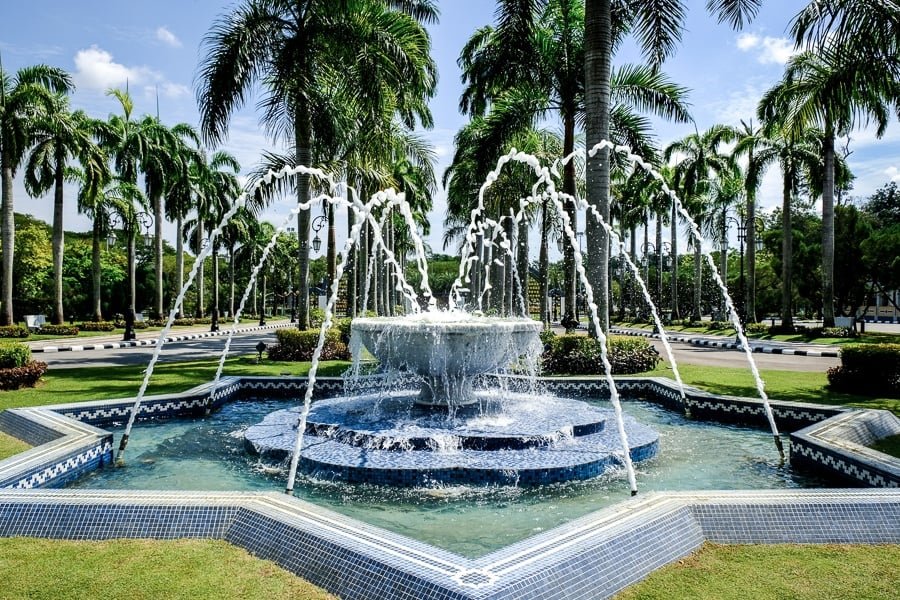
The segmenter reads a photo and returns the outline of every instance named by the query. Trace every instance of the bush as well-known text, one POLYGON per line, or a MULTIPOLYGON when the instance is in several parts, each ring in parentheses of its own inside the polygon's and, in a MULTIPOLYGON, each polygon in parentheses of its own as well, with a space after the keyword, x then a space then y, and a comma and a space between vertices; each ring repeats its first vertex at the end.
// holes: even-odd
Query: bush
MULTIPOLYGON (((275 332, 279 343, 270 348, 267 353, 270 360, 287 361, 310 361, 318 341, 319 329, 309 329, 302 331, 294 329, 280 329, 275 332)), ((331 328, 326 333, 325 341, 320 358, 322 360, 348 360, 350 356, 348 346, 341 338, 341 331, 336 328, 331 328)))
POLYGON ((542 344, 546 347, 556 337, 556 333, 551 329, 545 329, 540 332, 539 337, 542 344))
POLYGON ((748 323, 744 325, 745 334, 752 335, 767 334, 769 331, 769 326, 763 323, 748 323))
POLYGON ((818 337, 845 338, 851 338, 856 337, 856 333, 852 327, 829 327, 825 328, 820 328, 818 337))
POLYGON ((193 318, 176 318, 173 322, 173 326, 193 326, 197 321, 193 318))
POLYGON ((309 308, 309 324, 311 329, 320 328, 325 318, 325 314, 324 310, 317 307, 309 308))
POLYGON ((31 358, 31 351, 29 347, 24 344, 12 342, 14 343, 4 343, 0 344, 0 369, 4 369, 21 367, 28 363, 31 358))
POLYGON ((168 321, 164 319, 150 319, 146 321, 147 326, 158 327, 164 327, 168 321))
POLYGON ((194 324, 201 325, 210 325, 212 321, 210 317, 203 317, 199 318, 195 318, 194 320, 194 324))
POLYGON ((33 387, 47 369, 47 364, 39 361, 30 361, 22 366, 9 368, 0 368, 0 389, 5 390, 15 390, 24 387, 33 387))
POLYGON ((43 335, 73 336, 77 336, 79 332, 79 328, 76 326, 45 324, 39 329, 37 333, 43 335))
POLYGON ((106 321, 93 321, 89 322, 83 322, 78 326, 81 331, 86 331, 105 332, 114 331, 116 325, 112 322, 106 321))
POLYGON ((711 321, 706 325, 707 329, 715 331, 719 330, 723 330, 731 328, 734 325, 729 321, 711 321))
POLYGON ((146 321, 141 321, 135 320, 134 324, 133 325, 134 329, 145 329, 149 327, 149 323, 146 321))
POLYGON ((877 396, 900 397, 900 344, 856 344, 843 347, 841 351, 841 366, 829 369, 827 374, 830 388, 837 391, 877 396))
MULTIPOLYGON (((545 373, 552 374, 595 375, 604 373, 599 342, 595 339, 586 336, 567 334, 550 338, 542 358, 542 366, 545 373)), ((657 352, 647 339, 612 335, 609 339, 609 350, 608 354, 613 374, 630 374, 644 372, 654 369, 660 360, 657 352)))
POLYGON ((340 338, 343 343, 349 345, 351 333, 352 318, 347 317, 333 320, 333 328, 338 330, 340 334, 340 338))
POLYGON ((0 338, 24 338, 28 337, 30 332, 27 327, 16 325, 9 325, 5 326, 0 326, 0 338))

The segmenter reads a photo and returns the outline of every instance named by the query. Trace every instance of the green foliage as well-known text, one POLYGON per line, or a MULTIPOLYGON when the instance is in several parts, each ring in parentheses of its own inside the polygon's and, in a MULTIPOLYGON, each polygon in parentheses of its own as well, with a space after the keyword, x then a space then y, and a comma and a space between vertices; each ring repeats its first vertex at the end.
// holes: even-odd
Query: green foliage
POLYGON ((76 326, 46 324, 44 324, 37 332, 41 335, 75 336, 77 336, 79 332, 79 328, 76 326))
POLYGON ((6 326, 0 326, 0 338, 27 338, 29 335, 29 330, 25 326, 17 325, 10 325, 6 326))
POLYGON ((13 342, 0 343, 0 369, 5 369, 21 367, 28 363, 31 358, 31 351, 29 347, 24 344, 13 342))
POLYGON ((895 398, 900 397, 900 344, 855 344, 842 347, 841 355, 842 366, 830 368, 827 375, 830 387, 835 390, 851 393, 885 396, 895 398))
POLYGON ((322 308, 314 307, 309 309, 309 320, 310 328, 319 328, 322 324, 325 319, 325 312, 322 308))
POLYGON ((539 333, 539 337, 541 342, 546 348, 546 345, 551 343, 554 338, 556 337, 556 333, 551 329, 544 329, 539 333))
POLYGON ((744 325, 745 334, 752 335, 767 334, 769 330, 769 325, 762 323, 748 323, 744 325))
POLYGON ((102 332, 114 331, 116 325, 112 322, 106 321, 93 322, 95 321, 82 322, 78 327, 82 331, 104 331, 102 332))
MULTIPOLYGON (((550 340, 547 348, 542 356, 542 366, 545 373, 552 374, 593 375, 605 373, 601 358, 601 345, 596 339, 581 335, 566 334, 554 337, 550 340)), ((621 336, 608 337, 609 346, 608 357, 612 367, 612 374, 627 374, 638 373, 654 369, 660 359, 656 350, 646 339, 621 336)))
POLYGON ((856 332, 850 327, 829 327, 825 328, 817 328, 813 330, 817 335, 814 337, 843 338, 849 338, 856 337, 856 332))
POLYGON ((333 323, 333 327, 339 331, 341 341, 345 344, 349 344, 351 334, 352 318, 347 317, 334 320, 333 323))
POLYGON ((0 390, 15 390, 25 387, 33 387, 47 369, 47 363, 36 361, 30 361, 21 366, 9 368, 0 368, 0 390))
POLYGON ((729 321, 711 321, 706 324, 707 329, 714 331, 719 331, 731 328, 733 324, 729 321))
MULTIPOLYGON (((311 361, 319 336, 319 329, 310 329, 302 331, 295 329, 280 329, 275 332, 279 343, 268 350, 268 359, 282 361, 311 361)), ((326 331, 325 341, 320 358, 322 360, 345 360, 350 358, 348 346, 341 338, 341 331, 335 327, 326 331)))

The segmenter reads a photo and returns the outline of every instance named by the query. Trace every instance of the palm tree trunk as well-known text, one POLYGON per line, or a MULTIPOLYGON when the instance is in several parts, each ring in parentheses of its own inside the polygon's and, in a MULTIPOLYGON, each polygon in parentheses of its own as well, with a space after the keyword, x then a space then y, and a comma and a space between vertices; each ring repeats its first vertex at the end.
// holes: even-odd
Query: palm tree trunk
MULTIPOLYGON (((746 212, 747 216, 746 227, 746 263, 745 314, 748 323, 757 323, 755 300, 756 260, 756 195, 755 190, 747 190, 746 212)), ((753 160, 752 147, 748 158, 751 165, 753 160)))
POLYGON ((792 240, 791 207, 792 177, 791 172, 785 172, 783 183, 782 228, 782 291, 781 324, 783 328, 793 327, 792 314, 792 240))
POLYGON ((156 294, 154 310, 155 314, 154 317, 158 319, 163 318, 164 312, 163 258, 163 241, 162 237, 163 217, 163 200, 161 192, 156 192, 153 200, 154 222, 154 257, 156 289, 156 294))
POLYGON ((545 328, 549 328, 551 319, 549 303, 549 242, 550 220, 548 213, 549 201, 545 198, 542 203, 541 239, 539 257, 540 285, 540 303, 541 317, 545 328))
POLYGON ((96 207, 92 227, 92 287, 93 321, 98 322, 103 320, 102 314, 101 297, 101 279, 102 275, 101 260, 101 237, 103 230, 104 219, 96 207))
POLYGON ((229 246, 229 285, 230 289, 229 308, 229 318, 233 320, 235 313, 235 257, 234 246, 229 246))
POLYGON ((673 201, 671 212, 671 222, 670 231, 671 235, 670 239, 672 258, 670 288, 671 286, 671 319, 678 319, 680 315, 678 305, 678 262, 677 229, 677 209, 673 201))
POLYGON ((2 302, 2 311, 0 311, 0 325, 9 325, 14 324, 13 309, 13 275, 15 226, 14 219, 13 192, 13 170, 11 166, 12 160, 7 154, 3 152, 0 174, 2 189, 2 201, 0 201, 0 212, 2 212, 2 219, 0 241, 0 251, 2 251, 2 264, 0 268, 2 272, 2 281, 0 281, 0 302, 2 302))
MULTIPOLYGON (((600 141, 609 139, 609 113, 612 44, 611 29, 611 0, 585 0, 585 96, 587 149, 591 149, 600 141)), ((588 219, 586 224, 587 252, 590 257, 587 272, 602 329, 608 332, 609 322, 609 294, 608 275, 609 245, 606 232, 594 219, 588 219)), ((609 223, 609 191, 610 185, 609 150, 603 149, 587 159, 587 199, 589 204, 595 207, 605 221, 609 223)))
MULTIPOLYGON (((727 229, 727 207, 723 207, 722 214, 721 230, 720 249, 720 261, 719 270, 722 281, 727 285, 728 244, 727 229)), ((728 319, 725 300, 723 295, 721 302, 720 309, 722 314, 721 319, 723 320, 728 319)))
MULTIPOLYGON (((517 237, 517 250, 516 254, 517 264, 516 268, 518 276, 516 284, 517 288, 524 298, 525 306, 525 314, 518 315, 524 317, 528 317, 531 309, 531 305, 529 291, 529 260, 528 241, 529 226, 527 220, 523 218, 519 223, 517 237)), ((516 307, 514 311, 518 311, 520 307, 516 307)))
MULTIPOLYGON (((349 250, 346 267, 346 279, 347 283, 346 288, 346 316, 351 318, 356 317, 357 309, 357 285, 356 287, 357 277, 356 272, 358 261, 359 245, 358 243, 349 250)), ((355 213, 350 209, 348 209, 348 216, 347 229, 348 237, 351 236, 356 219, 355 213)))
MULTIPOLYGON (((297 300, 297 325, 299 330, 306 330, 309 326, 309 271, 310 251, 309 247, 310 225, 310 212, 309 207, 299 211, 297 218, 298 252, 298 266, 299 272, 297 286, 299 293, 297 300)), ((304 102, 300 101, 297 106, 294 123, 295 131, 295 149, 297 162, 301 165, 311 166, 311 131, 310 116, 308 108, 304 102)), ((310 201, 310 180, 308 175, 301 173, 298 177, 297 190, 297 203, 305 205, 310 201)))
POLYGON ((702 297, 702 255, 700 241, 694 239, 694 294, 693 309, 691 319, 693 321, 702 321, 701 303, 702 297))
MULTIPOLYGON (((204 261, 201 262, 198 268, 197 286, 197 295, 196 318, 201 319, 205 313, 204 292, 205 284, 204 261)), ((197 242, 198 254, 195 260, 199 260, 199 257, 202 252, 202 247, 204 236, 202 223, 198 221, 197 228, 197 242)))
POLYGON ((823 143, 824 149, 824 165, 825 171, 823 193, 822 224, 822 269, 823 291, 823 327, 834 327, 835 323, 834 300, 834 185, 835 139, 830 127, 828 127, 823 143))
POLYGON ((328 229, 327 252, 327 280, 329 287, 333 283, 336 271, 337 258, 336 237, 336 217, 334 207, 330 204, 327 209, 328 213, 328 229))
MULTIPOLYGON (((574 317, 575 313, 577 290, 577 275, 574 254, 576 250, 567 235, 563 231, 564 249, 565 296, 566 311, 574 317)), ((578 224, 577 219, 577 212, 574 199, 576 189, 574 160, 570 160, 564 167, 563 178, 563 192, 569 196, 564 203, 566 213, 573 233, 577 239, 578 224)), ((575 119, 574 110, 565 115, 564 124, 563 156, 568 156, 574 150, 575 136, 575 119)))
POLYGON ((655 221, 655 243, 657 250, 657 292, 655 302, 658 310, 663 302, 663 284, 662 273, 664 264, 663 251, 662 228, 662 215, 657 213, 655 221))
POLYGON ((63 263, 64 241, 63 216, 63 207, 64 195, 63 191, 65 160, 64 154, 57 153, 56 160, 53 221, 52 232, 52 244, 55 304, 53 318, 53 323, 61 325, 64 323, 63 291, 63 263))
POLYGON ((136 317, 136 261, 135 238, 135 225, 127 225, 128 234, 127 247, 128 290, 128 295, 126 313, 126 323, 130 323, 133 327, 136 317))
MULTIPOLYGON (((179 214, 176 218, 176 263, 175 267, 177 280, 177 293, 180 293, 184 286, 184 262, 183 217, 179 214)), ((175 318, 183 318, 182 306, 180 306, 175 318)), ((256 301, 254 296, 254 307, 256 301)))
POLYGON ((219 310, 219 281, 220 279, 218 253, 218 247, 214 245, 212 255, 211 253, 213 270, 212 276, 213 280, 212 283, 213 287, 212 291, 213 299, 213 306, 212 310, 213 316, 213 322, 216 323, 220 315, 219 310))

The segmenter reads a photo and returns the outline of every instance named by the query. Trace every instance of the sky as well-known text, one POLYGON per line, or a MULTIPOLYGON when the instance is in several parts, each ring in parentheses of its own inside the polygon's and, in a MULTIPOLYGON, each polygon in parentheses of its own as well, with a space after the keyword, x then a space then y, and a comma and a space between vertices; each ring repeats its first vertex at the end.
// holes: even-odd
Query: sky
MULTIPOLYGON (((233 3, 216 0, 158 0, 151 2, 95 0, 32 0, 28 2, 0 2, 0 59, 7 72, 41 62, 60 67, 72 73, 77 88, 71 104, 100 119, 120 110, 115 100, 105 95, 107 88, 129 86, 137 114, 157 112, 168 125, 183 121, 195 125, 199 120, 194 92, 197 65, 203 54, 202 39, 216 18, 222 16, 233 3)), ((779 80, 793 47, 787 38, 790 19, 807 2, 803 0, 768 0, 754 23, 737 33, 705 13, 706 0, 686 0, 688 15, 682 44, 662 68, 674 81, 691 89, 689 99, 697 128, 701 131, 716 123, 734 124, 753 118, 760 95, 779 80)), ((439 179, 452 155, 453 135, 467 122, 457 109, 462 86, 456 60, 463 44, 477 28, 493 22, 495 3, 488 0, 439 0, 440 23, 429 27, 439 75, 437 93, 431 103, 435 126, 424 134, 433 143, 439 160, 436 171, 439 179)), ((852 196, 866 197, 890 180, 900 181, 900 127, 894 120, 882 140, 877 140, 871 127, 851 134, 849 164, 857 177, 852 196)), ((253 168, 263 150, 272 147, 258 123, 254 99, 233 116, 224 149, 237 156, 244 174, 253 168)), ((31 199, 25 193, 20 169, 14 185, 15 208, 49 222, 52 214, 52 197, 31 199)), ((430 216, 432 235, 426 240, 437 253, 442 251, 440 238, 446 206, 446 195, 439 190, 430 216)), ((764 210, 780 205, 780 173, 773 167, 763 182, 759 199, 764 210)), ((694 124, 674 124, 654 120, 660 146, 694 132, 694 124)), ((66 230, 89 230, 89 220, 75 211, 75 189, 69 189, 65 218, 66 230)), ((261 217, 278 224, 293 203, 287 199, 274 203, 261 217)), ((642 60, 633 43, 626 43, 614 59, 614 66, 642 60)), ((174 245, 174 226, 166 225, 165 236, 174 245)))

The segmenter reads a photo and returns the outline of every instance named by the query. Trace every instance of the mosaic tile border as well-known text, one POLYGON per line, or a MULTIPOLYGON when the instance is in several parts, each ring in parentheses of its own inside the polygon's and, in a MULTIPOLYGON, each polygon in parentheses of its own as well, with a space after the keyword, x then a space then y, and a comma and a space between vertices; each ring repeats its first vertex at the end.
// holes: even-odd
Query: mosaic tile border
MULTIPOLYGON (((474 560, 388 532, 282 494, 118 492, 48 490, 112 461, 112 435, 94 426, 124 420, 133 398, 10 410, 0 413, 0 429, 38 446, 0 463, 0 489, 0 502, 0 535, 96 539, 116 537, 198 537, 224 539, 277 563, 344 598, 606 598, 664 565, 694 551, 706 540, 728 543, 900 543, 900 490, 864 490, 656 493, 641 495, 474 560)), ((900 420, 885 411, 859 411, 818 405, 772 401, 779 427, 792 431, 792 460, 829 471, 860 484, 896 488, 900 473, 895 460, 865 447, 875 439, 900 431, 900 420)), ((227 401, 258 396, 298 396, 306 389, 303 378, 248 377, 228 378, 178 394, 149 397, 141 407, 141 419, 203 414, 227 401)), ((687 408, 693 417, 762 426, 765 422, 761 402, 745 398, 718 397, 687 387, 683 396, 673 381, 661 378, 620 378, 616 383, 625 394, 638 395, 675 409, 687 408)), ((560 395, 602 394, 606 382, 593 378, 553 378, 542 383, 560 395)), ((344 388, 340 378, 319 381, 317 396, 340 394, 344 388)))

